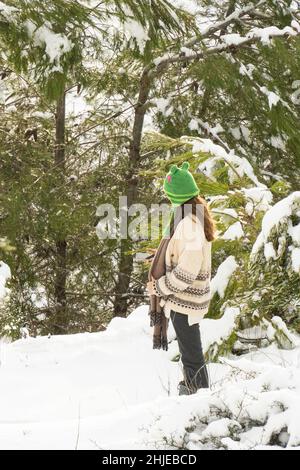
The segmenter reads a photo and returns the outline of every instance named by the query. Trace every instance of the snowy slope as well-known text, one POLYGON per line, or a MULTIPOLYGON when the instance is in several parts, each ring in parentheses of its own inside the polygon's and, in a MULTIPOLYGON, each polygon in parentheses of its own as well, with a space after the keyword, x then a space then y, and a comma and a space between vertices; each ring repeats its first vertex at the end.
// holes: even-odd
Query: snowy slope
MULTIPOLYGON (((112 321, 106 332, 54 337, 28 338, 10 344, 0 343, 1 353, 0 376, 0 449, 123 449, 160 448, 184 445, 191 449, 224 445, 230 448, 251 448, 268 444, 274 429, 291 428, 279 435, 284 444, 290 439, 289 445, 300 446, 300 342, 297 337, 297 349, 290 351, 280 351, 273 346, 240 358, 226 359, 224 364, 210 364, 209 369, 212 385, 211 391, 202 391, 191 397, 176 397, 176 385, 181 375, 179 363, 170 361, 177 353, 177 342, 172 340, 168 353, 152 350, 151 335, 147 314, 147 307, 140 307, 126 319, 117 318, 112 321), (255 422, 247 423, 247 413, 255 422), (259 421, 267 423, 266 427, 258 426, 259 421), (212 424, 200 424, 208 419, 212 424), (232 439, 238 436, 240 443, 232 439)), ((214 320, 204 320, 202 324, 203 340, 208 348, 214 320)), ((174 332, 170 327, 169 337, 174 339, 174 332)))

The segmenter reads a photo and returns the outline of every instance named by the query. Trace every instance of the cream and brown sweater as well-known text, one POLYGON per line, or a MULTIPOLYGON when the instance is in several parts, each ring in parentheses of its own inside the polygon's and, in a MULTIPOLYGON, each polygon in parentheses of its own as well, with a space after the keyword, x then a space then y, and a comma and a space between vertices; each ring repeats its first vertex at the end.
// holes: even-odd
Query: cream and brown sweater
POLYGON ((211 243, 206 240, 202 224, 197 217, 189 215, 183 218, 179 223, 168 245, 166 253, 166 274, 159 279, 153 282, 155 294, 161 298, 160 306, 163 306, 166 317, 170 317, 171 310, 188 315, 188 321, 189 325, 197 323, 201 320, 208 311, 210 296, 211 256, 211 243))

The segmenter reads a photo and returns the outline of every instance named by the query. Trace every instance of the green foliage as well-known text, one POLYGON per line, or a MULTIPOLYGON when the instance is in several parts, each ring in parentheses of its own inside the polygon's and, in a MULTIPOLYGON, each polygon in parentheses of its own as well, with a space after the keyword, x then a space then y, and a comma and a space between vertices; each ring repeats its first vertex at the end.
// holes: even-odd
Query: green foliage
POLYGON ((0 253, 2 252, 6 252, 6 253, 14 250, 15 249, 10 243, 7 238, 0 238, 0 253))
MULTIPOLYGON (((202 60, 174 69, 174 80, 160 80, 158 84, 160 95, 169 100, 168 109, 176 109, 176 113, 157 113, 156 120, 162 132, 176 138, 182 135, 212 137, 215 142, 230 148, 234 148, 238 154, 245 156, 258 170, 267 170, 270 177, 264 176, 267 182, 272 182, 272 174, 281 175, 296 190, 299 186, 299 134, 299 106, 297 102, 297 82, 300 70, 299 53, 300 37, 294 37, 288 40, 284 38, 275 38, 270 45, 257 44, 254 48, 248 47, 234 50, 230 53, 221 55, 209 55, 202 60), (270 108, 265 90, 273 91, 281 98, 280 102, 270 108), (217 126, 223 129, 216 135, 209 131, 217 126), (191 119, 198 124, 198 128, 190 130, 191 119), (178 92, 173 92, 174 87, 178 92)), ((280 16, 273 5, 274 24, 280 28, 287 25, 287 17, 280 16)), ((236 25, 232 32, 246 34, 243 26, 240 31, 236 25)), ((225 9, 220 4, 215 7, 225 9)), ((220 178, 224 177, 221 171, 220 178)))
POLYGON ((154 51, 156 47, 165 48, 169 40, 175 41, 175 33, 179 34, 181 37, 187 34, 187 32, 196 34, 197 30, 193 16, 177 7, 169 1, 153 0, 150 2, 142 2, 138 0, 125 0, 127 1, 113 0, 115 2, 107 1, 108 4, 114 4, 117 14, 121 21, 126 23, 132 19, 143 27, 146 32, 149 39, 145 44, 145 48, 141 51, 137 38, 132 38, 127 45, 133 46, 134 56, 145 63, 149 63, 154 57, 154 51))
POLYGON ((211 345, 209 349, 206 354, 206 357, 207 361, 212 362, 218 362, 219 358, 226 356, 231 353, 234 345, 237 339, 237 335, 235 331, 233 331, 229 337, 220 344, 215 343, 211 345))
MULTIPOLYGON (((0 333, 5 331, 17 339, 20 327, 27 325, 33 335, 56 331, 57 309, 55 286, 58 260, 58 241, 67 243, 66 267, 67 279, 66 332, 97 331, 112 317, 117 295, 126 297, 128 311, 145 300, 146 265, 135 263, 135 254, 156 246, 158 240, 122 243, 118 239, 98 240, 95 229, 99 218, 96 214, 97 205, 107 202, 117 206, 119 195, 130 193, 128 181, 136 181, 134 201, 150 205, 164 200, 161 183, 170 165, 188 160, 202 194, 208 200, 217 223, 218 237, 213 246, 213 276, 221 263, 230 255, 235 256, 240 266, 230 280, 223 299, 216 294, 212 300, 209 314, 210 318, 220 318, 227 303, 241 306, 246 317, 253 323, 279 315, 299 330, 299 278, 288 269, 290 263, 288 251, 282 260, 267 264, 262 255, 254 265, 250 260, 250 252, 260 230, 263 213, 255 208, 249 211, 249 200, 242 188, 252 188, 254 183, 229 162, 219 158, 209 175, 198 166, 212 158, 210 154, 193 151, 191 138, 210 138, 225 150, 234 149, 236 154, 250 162, 258 179, 270 189, 275 202, 299 187, 299 108, 296 84, 300 71, 300 37, 277 38, 269 45, 259 43, 241 48, 232 47, 227 53, 215 54, 207 53, 208 40, 202 40, 195 16, 179 9, 168 1, 106 0, 95 6, 71 0, 54 0, 50 2, 5 0, 5 4, 16 8, 9 17, 0 13, 0 210, 1 258, 11 266, 10 297, 0 311, 0 333), (199 60, 174 63, 163 73, 153 78, 149 98, 144 107, 156 131, 144 133, 140 154, 135 161, 131 161, 133 113, 137 108, 141 75, 145 67, 155 71, 156 58, 170 54, 186 54, 182 46, 194 37, 199 39, 191 49, 204 52, 199 60), (70 101, 86 100, 90 107, 84 114, 68 113, 66 121, 65 166, 62 170, 54 165, 55 137, 55 103, 65 90, 70 101), (132 263, 129 292, 116 292, 123 251, 125 263, 132 263), (224 240, 222 236, 231 224, 237 221, 241 222, 245 235, 239 240, 224 240), (65 49, 58 47, 56 57, 51 57, 41 32, 55 37, 65 49), (133 30, 144 29, 145 42, 125 33, 129 21, 133 30), (274 91, 282 100, 270 108, 267 95, 263 90, 274 91), (225 209, 235 210, 236 216, 224 214, 225 209), (166 110, 158 104, 161 98, 166 100, 166 110), (111 28, 112 21, 121 28, 111 28), (3 84, 8 90, 1 95, 3 84), (252 314, 259 310, 259 318, 252 314)), ((246 35, 250 27, 285 26, 290 24, 292 15, 287 2, 268 0, 260 9, 261 15, 232 23, 229 28, 214 35, 214 44, 221 44, 223 34, 228 32, 246 35)), ((247 2, 213 1, 198 2, 200 12, 212 21, 224 18, 233 6, 237 8, 246 6, 247 2)), ((236 338, 234 331, 229 340, 216 351, 214 358, 230 350, 236 338)))
POLYGON ((285 181, 276 181, 270 188, 271 191, 276 198, 282 198, 287 196, 290 192, 290 184, 285 181))
POLYGON ((300 281, 299 274, 292 269, 291 262, 291 253, 290 248, 293 243, 287 232, 288 228, 287 224, 280 224, 280 228, 274 228, 271 233, 268 242, 272 243, 278 255, 275 260, 266 261, 263 251, 264 247, 261 248, 256 256, 251 261, 249 267, 249 288, 255 294, 246 304, 245 311, 250 312, 257 311, 260 316, 270 320, 275 316, 281 317, 289 326, 299 332, 299 318, 300 314, 299 293, 300 281))
POLYGON ((84 3, 71 0, 54 0, 47 2, 21 0, 17 1, 11 0, 3 3, 13 8, 10 15, 0 13, 0 34, 5 50, 6 61, 16 72, 30 74, 48 100, 53 101, 73 82, 86 86, 89 79, 84 62, 87 58, 93 63, 109 53, 109 49, 113 48, 120 53, 128 48, 131 50, 131 57, 148 63, 153 55, 153 49, 160 47, 166 47, 167 40, 174 40, 174 33, 182 35, 195 31, 195 24, 192 16, 165 1, 157 0, 150 2, 107 0, 94 7, 90 7, 84 3), (134 36, 128 42, 121 28, 117 27, 118 21, 122 24, 130 21, 136 23, 135 28, 144 30, 146 40, 145 48, 141 51, 141 45, 134 36), (116 23, 116 28, 111 27, 112 20, 116 23), (90 33, 86 34, 87 29, 90 33))

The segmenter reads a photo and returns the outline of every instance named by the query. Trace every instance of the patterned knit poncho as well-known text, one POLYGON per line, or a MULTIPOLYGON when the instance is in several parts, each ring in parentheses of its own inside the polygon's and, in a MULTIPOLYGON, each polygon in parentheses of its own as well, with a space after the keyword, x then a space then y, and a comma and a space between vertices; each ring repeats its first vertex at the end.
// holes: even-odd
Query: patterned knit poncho
POLYGON ((190 325, 197 323, 201 320, 208 311, 210 298, 211 256, 211 242, 207 242, 202 224, 198 218, 190 214, 182 219, 177 226, 173 236, 168 245, 165 258, 166 264, 166 274, 154 282, 155 295, 161 298, 160 304, 163 306, 166 317, 169 319, 171 310, 188 315, 188 321, 190 325))

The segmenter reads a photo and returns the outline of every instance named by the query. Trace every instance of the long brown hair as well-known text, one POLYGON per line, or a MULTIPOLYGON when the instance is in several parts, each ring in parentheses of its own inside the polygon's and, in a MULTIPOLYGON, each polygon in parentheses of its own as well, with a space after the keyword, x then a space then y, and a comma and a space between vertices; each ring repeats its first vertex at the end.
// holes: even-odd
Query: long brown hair
MULTIPOLYGON (((214 219, 208 207, 207 203, 204 198, 200 197, 201 196, 197 196, 187 201, 178 208, 180 212, 179 217, 183 218, 186 214, 186 207, 191 206, 192 213, 196 216, 199 215, 199 209, 198 205, 201 205, 201 214, 203 214, 204 224, 204 231, 207 241, 213 241, 215 238, 215 232, 216 232, 214 219)), ((174 234, 174 217, 171 223, 172 231, 174 234)))
POLYGON ((212 241, 215 239, 215 235, 216 229, 214 219, 205 199, 200 196, 195 196, 197 197, 192 198, 188 203, 192 204, 192 211, 196 216, 196 212, 197 204, 201 204, 203 206, 204 210, 204 230, 207 241, 212 241))

